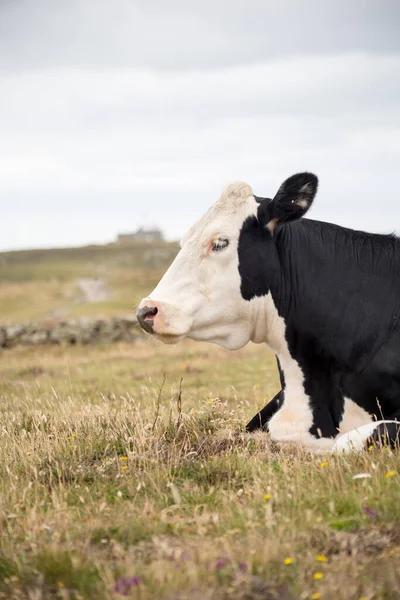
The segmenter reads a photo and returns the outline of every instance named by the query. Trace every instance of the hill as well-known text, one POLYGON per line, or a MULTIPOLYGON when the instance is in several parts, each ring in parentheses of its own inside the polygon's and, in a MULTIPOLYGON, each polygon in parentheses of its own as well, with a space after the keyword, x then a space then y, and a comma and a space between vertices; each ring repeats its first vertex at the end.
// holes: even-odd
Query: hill
POLYGON ((17 251, 0 253, 0 323, 38 320, 51 316, 73 317, 78 316, 107 317, 132 312, 136 303, 153 288, 178 251, 177 243, 157 242, 153 243, 137 242, 126 246, 113 244, 75 248, 17 251))

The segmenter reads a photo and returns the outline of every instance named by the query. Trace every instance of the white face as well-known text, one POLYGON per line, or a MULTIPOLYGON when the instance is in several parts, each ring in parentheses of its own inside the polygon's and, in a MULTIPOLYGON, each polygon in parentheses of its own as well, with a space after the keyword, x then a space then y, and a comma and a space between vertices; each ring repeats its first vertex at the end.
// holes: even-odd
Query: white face
POLYGON ((257 203, 249 186, 241 182, 228 187, 212 208, 190 229, 181 242, 181 249, 173 263, 149 297, 142 300, 139 306, 138 317, 144 328, 166 343, 175 343, 185 337, 200 341, 206 341, 216 343, 228 349, 237 349, 245 345, 251 338, 251 317, 252 303, 242 299, 240 288, 241 283, 238 268, 238 241, 241 228, 246 218, 257 213, 257 203))

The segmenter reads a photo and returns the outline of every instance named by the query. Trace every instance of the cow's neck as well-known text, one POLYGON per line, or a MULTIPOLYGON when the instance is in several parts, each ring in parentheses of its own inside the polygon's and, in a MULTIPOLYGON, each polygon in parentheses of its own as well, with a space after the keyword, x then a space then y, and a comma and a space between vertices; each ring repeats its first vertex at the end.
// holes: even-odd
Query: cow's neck
POLYGON ((266 296, 254 298, 251 302, 251 340, 255 343, 267 343, 276 354, 280 354, 287 345, 285 339, 285 324, 284 319, 280 317, 273 301, 271 294, 269 292, 266 296))

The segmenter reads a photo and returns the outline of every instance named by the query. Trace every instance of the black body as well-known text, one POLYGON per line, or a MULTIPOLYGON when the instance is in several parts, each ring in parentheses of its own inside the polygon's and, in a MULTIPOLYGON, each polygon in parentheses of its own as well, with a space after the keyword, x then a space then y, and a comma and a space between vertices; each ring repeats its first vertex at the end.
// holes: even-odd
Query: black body
MULTIPOLYGON (((316 436, 336 437, 343 412, 344 397, 350 398, 378 420, 400 418, 400 240, 392 235, 378 235, 349 229, 327 223, 307 219, 295 220, 307 210, 316 192, 317 178, 304 185, 303 179, 298 181, 297 189, 310 191, 309 195, 296 196, 292 182, 286 195, 287 181, 283 184, 274 200, 259 199, 258 217, 249 217, 244 223, 240 234, 238 250, 242 297, 247 300, 270 293, 279 314, 285 321, 287 342, 291 356, 297 361, 304 375, 304 386, 312 407, 314 424, 310 432, 316 436)), ((282 404, 284 396, 284 380, 281 372, 282 391, 246 425, 249 431, 266 426, 270 418, 282 404)), ((305 176, 310 174, 302 174, 286 181, 305 176)))

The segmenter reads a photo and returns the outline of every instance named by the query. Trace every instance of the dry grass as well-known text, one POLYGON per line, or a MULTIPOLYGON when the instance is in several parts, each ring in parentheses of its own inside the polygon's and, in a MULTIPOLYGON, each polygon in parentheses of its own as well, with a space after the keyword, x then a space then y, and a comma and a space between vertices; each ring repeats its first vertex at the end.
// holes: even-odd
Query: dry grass
POLYGON ((232 354, 215 347, 190 343, 168 348, 151 342, 95 348, 19 349, 1 353, 0 408, 0 597, 36 600, 44 598, 118 598, 125 594, 134 599, 232 599, 236 600, 318 598, 393 600, 400 597, 399 455, 386 450, 374 450, 358 456, 313 458, 294 448, 277 449, 265 435, 251 436, 243 432, 243 425, 278 387, 274 361, 264 348, 252 345, 232 354), (181 376, 183 380, 182 415, 177 404, 181 376), (357 473, 371 473, 371 478, 352 479, 357 473), (160 396, 159 389, 165 372, 166 380, 160 396))

